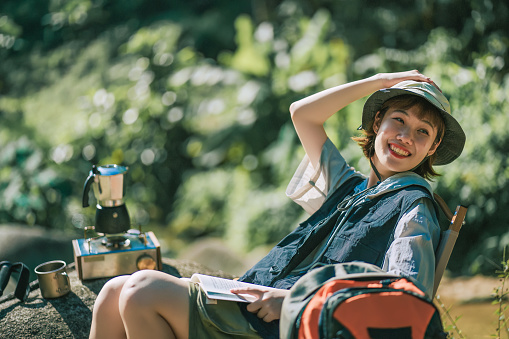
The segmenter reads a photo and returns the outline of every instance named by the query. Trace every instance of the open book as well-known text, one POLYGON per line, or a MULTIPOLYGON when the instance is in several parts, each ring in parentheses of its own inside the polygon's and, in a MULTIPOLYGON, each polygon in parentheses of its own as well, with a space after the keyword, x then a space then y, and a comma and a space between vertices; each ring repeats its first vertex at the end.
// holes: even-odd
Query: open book
MULTIPOLYGON (((255 296, 247 294, 234 294, 229 291, 233 288, 241 288, 257 286, 261 287, 258 285, 227 279, 206 275, 195 273, 189 278, 180 278, 182 279, 200 284, 201 287, 209 299, 245 302, 251 302, 257 299, 255 296)), ((264 289, 272 289, 272 288, 263 286, 264 289)))

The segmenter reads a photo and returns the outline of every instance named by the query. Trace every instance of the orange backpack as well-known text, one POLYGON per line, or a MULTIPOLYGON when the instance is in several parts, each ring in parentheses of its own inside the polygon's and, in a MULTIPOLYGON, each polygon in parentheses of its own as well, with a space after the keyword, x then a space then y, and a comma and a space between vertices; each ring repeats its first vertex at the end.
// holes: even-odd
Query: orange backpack
POLYGON ((347 263, 349 264, 328 265, 312 271, 304 276, 292 287, 289 297, 285 298, 280 326, 282 338, 316 339, 321 338, 371 338, 375 339, 390 338, 446 338, 439 313, 435 306, 413 282, 410 278, 405 278, 385 273, 375 266, 363 263, 347 263))

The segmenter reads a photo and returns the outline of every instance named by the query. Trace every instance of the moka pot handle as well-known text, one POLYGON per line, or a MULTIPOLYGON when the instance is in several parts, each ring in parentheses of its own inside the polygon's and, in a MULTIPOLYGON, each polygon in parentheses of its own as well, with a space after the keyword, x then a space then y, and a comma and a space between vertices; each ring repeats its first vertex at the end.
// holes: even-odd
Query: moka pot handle
POLYGON ((88 207, 89 205, 89 195, 90 187, 93 182, 96 175, 97 174, 99 174, 99 170, 98 172, 96 165, 92 165, 92 169, 89 173, 89 175, 86 180, 84 186, 82 203, 83 207, 88 207))

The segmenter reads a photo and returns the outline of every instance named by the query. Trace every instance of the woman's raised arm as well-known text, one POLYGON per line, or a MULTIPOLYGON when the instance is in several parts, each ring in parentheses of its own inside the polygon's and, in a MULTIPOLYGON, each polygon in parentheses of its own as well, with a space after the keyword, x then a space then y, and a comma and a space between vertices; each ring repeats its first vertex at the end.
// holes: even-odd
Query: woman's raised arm
POLYGON ((323 125, 331 116, 349 104, 380 89, 390 87, 404 80, 411 80, 431 82, 431 80, 414 69, 413 71, 393 73, 383 73, 372 76, 368 78, 352 82, 327 89, 302 99, 291 104, 290 109, 292 120, 300 140, 314 168, 319 164, 322 147, 327 137, 323 125))

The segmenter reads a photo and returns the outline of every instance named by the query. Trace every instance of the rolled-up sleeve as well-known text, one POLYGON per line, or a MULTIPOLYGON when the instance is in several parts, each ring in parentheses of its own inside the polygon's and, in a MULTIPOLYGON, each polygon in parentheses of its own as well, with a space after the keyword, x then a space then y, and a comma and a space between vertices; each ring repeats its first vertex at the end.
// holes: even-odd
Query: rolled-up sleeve
POLYGON ((435 253, 440 237, 440 230, 437 219, 431 211, 435 211, 430 200, 422 198, 415 202, 409 210, 400 219, 395 229, 394 240, 386 253, 383 266, 383 270, 394 274, 411 277, 415 279, 419 288, 425 292, 430 297, 433 291, 435 264, 435 253))
POLYGON ((286 195, 302 207, 307 213, 312 214, 321 207, 326 197, 338 188, 349 178, 353 175, 364 176, 353 169, 355 168, 349 166, 336 147, 328 138, 322 148, 319 168, 315 169, 312 165, 307 155, 305 155, 286 189, 286 195))

